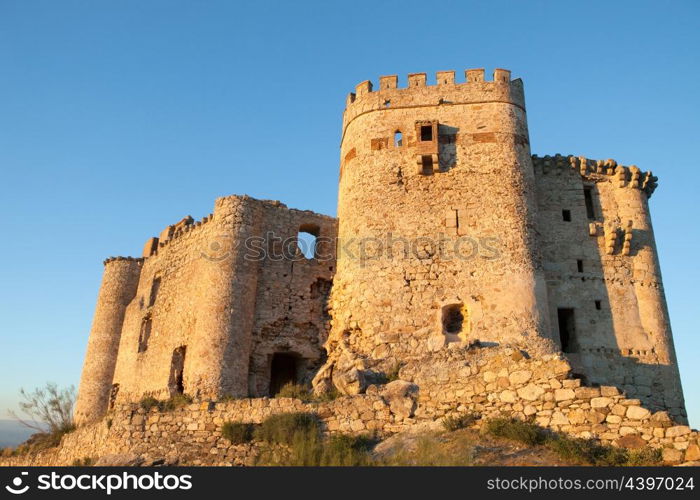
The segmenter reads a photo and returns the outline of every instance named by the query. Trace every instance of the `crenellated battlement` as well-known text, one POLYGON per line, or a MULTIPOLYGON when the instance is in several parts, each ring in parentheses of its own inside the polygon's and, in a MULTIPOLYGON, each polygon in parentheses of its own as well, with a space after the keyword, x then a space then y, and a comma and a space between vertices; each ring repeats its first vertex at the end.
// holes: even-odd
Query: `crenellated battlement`
POLYGON ((559 175, 567 169, 572 169, 576 171, 583 177, 594 180, 596 176, 614 177, 618 187, 622 188, 626 187, 639 189, 643 191, 650 197, 658 185, 658 179, 651 171, 643 172, 636 165, 626 166, 618 164, 614 159, 595 160, 580 156, 557 154, 553 156, 547 155, 543 157, 532 155, 533 166, 536 174, 550 175, 549 174, 559 175))
POLYGON ((355 91, 347 95, 344 117, 344 128, 359 114, 371 111, 413 107, 464 104, 474 104, 492 102, 503 102, 525 107, 522 83, 520 79, 511 80, 511 71, 504 69, 495 69, 491 80, 486 80, 484 68, 464 70, 464 81, 457 81, 455 71, 438 71, 435 75, 435 83, 428 83, 428 73, 412 73, 407 75, 407 87, 399 87, 398 75, 380 76, 376 90, 371 80, 367 80, 356 85, 355 91))
POLYGON ((132 261, 143 262, 143 258, 132 257, 128 256, 111 256, 109 257, 103 261, 103 264, 106 265, 109 263, 117 261, 132 261))

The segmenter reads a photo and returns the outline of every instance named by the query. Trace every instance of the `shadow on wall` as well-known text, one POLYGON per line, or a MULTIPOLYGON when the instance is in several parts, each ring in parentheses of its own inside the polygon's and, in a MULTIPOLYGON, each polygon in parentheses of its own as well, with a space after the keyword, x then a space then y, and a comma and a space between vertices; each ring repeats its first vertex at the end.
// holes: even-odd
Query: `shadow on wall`
MULTIPOLYGON (((687 422, 687 416, 683 407, 683 398, 677 383, 677 372, 675 367, 666 363, 656 350, 653 337, 641 327, 640 308, 636 291, 631 284, 622 284, 611 276, 606 276, 610 272, 610 262, 604 262, 600 251, 588 252, 581 250, 585 255, 585 268, 583 258, 576 261, 576 272, 570 274, 562 273, 561 283, 553 289, 556 305, 556 325, 560 346, 569 359, 574 373, 583 379, 587 385, 606 385, 615 386, 626 392, 627 397, 641 400, 642 404, 652 411, 665 410, 677 421, 687 422), (630 307, 624 307, 625 301, 630 301, 630 307)), ((636 255, 652 235, 647 230, 634 230, 629 256, 636 255)), ((616 247, 614 254, 618 254, 620 249, 616 247)))

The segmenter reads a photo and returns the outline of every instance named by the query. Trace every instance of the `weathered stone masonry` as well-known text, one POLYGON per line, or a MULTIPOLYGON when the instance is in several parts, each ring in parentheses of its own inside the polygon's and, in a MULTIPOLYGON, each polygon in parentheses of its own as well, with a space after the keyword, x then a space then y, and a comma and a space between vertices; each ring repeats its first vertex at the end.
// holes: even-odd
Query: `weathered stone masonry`
MULTIPOLYGON (((189 216, 147 241, 142 258, 108 258, 85 360, 75 418, 83 425, 149 395, 162 399, 183 392, 201 401, 273 395, 285 381, 312 382, 319 393, 334 386, 345 394, 363 394, 395 367, 422 358, 426 364, 458 346, 509 344, 537 360, 563 352, 583 385, 614 386, 651 411, 667 411, 672 419, 684 424, 686 416, 648 205, 658 179, 634 166, 562 155, 539 157, 531 155, 522 80, 511 80, 509 71, 497 69, 492 81, 485 81, 483 70, 466 70, 466 82, 456 82, 454 71, 439 72, 432 86, 424 73, 409 74, 407 88, 398 88, 396 75, 381 77, 376 91, 368 80, 348 96, 343 121, 337 219, 243 196, 217 198, 213 214, 196 222, 189 216), (302 231, 320 238, 315 258, 275 258, 302 231)), ((492 390, 484 387, 483 399, 494 397, 492 390)))
POLYGON ((257 398, 218 402, 202 401, 171 412, 146 411, 135 403, 118 405, 101 421, 85 425, 64 437, 61 447, 27 457, 0 458, 0 465, 70 465, 77 460, 106 458, 108 464, 112 455, 122 455, 136 463, 162 463, 186 465, 239 465, 252 463, 260 450, 260 444, 233 445, 221 436, 221 426, 227 421, 259 423, 271 414, 296 411, 311 412, 318 414, 328 432, 386 436, 422 424, 431 429, 440 429, 441 418, 472 412, 488 418, 507 414, 522 418, 534 418, 542 426, 581 437, 598 437, 602 442, 632 448, 648 445, 662 449, 666 463, 700 460, 699 434, 686 426, 675 424, 666 411, 652 412, 642 406, 639 400, 626 398, 616 387, 584 387, 572 374, 568 361, 560 354, 547 355, 537 359, 528 359, 519 350, 508 347, 464 347, 453 344, 450 348, 407 363, 400 371, 401 379, 382 386, 370 385, 365 394, 346 396, 324 403, 306 403, 290 398, 257 398))

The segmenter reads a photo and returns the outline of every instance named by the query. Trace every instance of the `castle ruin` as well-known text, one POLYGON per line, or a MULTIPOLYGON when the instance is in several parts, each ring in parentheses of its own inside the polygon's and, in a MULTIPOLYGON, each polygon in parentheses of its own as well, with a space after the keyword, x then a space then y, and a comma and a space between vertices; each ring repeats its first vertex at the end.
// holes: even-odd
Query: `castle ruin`
POLYGON ((95 422, 118 403, 136 402, 145 396, 165 398, 181 392, 202 400, 272 396, 286 383, 312 384, 317 393, 334 389, 354 395, 381 381, 406 360, 429 357, 462 344, 505 345, 520 349, 532 358, 563 352, 575 373, 589 385, 615 386, 653 410, 665 410, 680 422, 686 415, 648 204, 658 179, 636 167, 571 155, 531 156, 522 81, 499 68, 487 82, 482 69, 466 70, 466 82, 456 82, 454 71, 437 72, 435 85, 428 85, 425 73, 409 74, 407 88, 398 88, 397 76, 381 76, 377 90, 366 80, 347 98, 342 127, 338 219, 242 195, 217 198, 213 213, 197 222, 188 216, 147 241, 141 257, 107 258, 75 408, 76 423, 95 422), (306 252, 298 242, 316 240, 306 252))

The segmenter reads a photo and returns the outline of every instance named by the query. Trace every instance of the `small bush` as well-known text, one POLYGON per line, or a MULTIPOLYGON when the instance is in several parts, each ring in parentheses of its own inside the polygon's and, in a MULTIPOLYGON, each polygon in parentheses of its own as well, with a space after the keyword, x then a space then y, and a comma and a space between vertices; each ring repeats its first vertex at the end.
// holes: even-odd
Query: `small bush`
POLYGON ((252 441, 254 428, 253 424, 227 421, 223 425, 221 430, 222 436, 233 444, 242 444, 252 441))
POLYGON ((318 394, 313 393, 313 402, 327 402, 332 401, 336 399, 342 395, 334 386, 331 390, 324 393, 318 394))
POLYGON ((272 443, 279 443, 292 444, 297 435, 309 439, 320 433, 320 422, 316 414, 310 413, 295 412, 291 413, 283 413, 272 415, 266 419, 262 423, 255 432, 255 437, 260 440, 266 441, 272 443))
POLYGON ((159 409, 162 411, 171 411, 185 406, 192 403, 192 397, 186 394, 175 394, 165 401, 159 403, 159 409))
POLYGON ((165 412, 174 410, 186 406, 192 402, 192 397, 186 394, 176 394, 164 401, 160 401, 151 396, 147 396, 141 399, 140 406, 147 412, 156 407, 161 411, 165 412))
POLYGON ((153 397, 151 396, 147 396, 143 398, 142 398, 140 402, 140 406, 147 412, 151 410, 154 407, 158 407, 159 405, 159 401, 153 397))
POLYGON ((443 426, 446 431, 451 432, 472 426, 476 421, 480 419, 480 415, 473 413, 468 413, 460 415, 447 417, 441 422, 443 426))
POLYGON ((474 465, 476 453, 476 443, 467 436, 459 436, 456 440, 446 441, 439 435, 425 435, 420 437, 415 446, 400 450, 380 459, 378 465, 393 466, 469 466, 474 465))
POLYGON ((304 402, 308 402, 314 399, 313 393, 306 387, 302 385, 295 384, 290 382, 284 385, 275 396, 275 398, 291 398, 298 399, 304 402))
POLYGON ((662 461, 662 450, 648 447, 630 451, 626 465, 633 466, 650 466, 659 465, 662 461))
POLYGON ((496 418, 486 422, 486 430, 493 436, 505 438, 517 441, 532 446, 542 444, 546 441, 546 433, 542 428, 531 422, 526 422, 513 418, 496 418))
POLYGON ((373 440, 364 436, 334 435, 325 438, 316 432, 297 432, 291 441, 287 450, 282 450, 278 448, 271 448, 264 450, 258 458, 257 465, 290 466, 363 466, 372 465, 370 451, 374 444, 373 440))
POLYGON ((547 441, 547 447, 555 452, 564 459, 584 464, 598 465, 603 466, 619 466, 625 464, 627 460, 627 451, 621 448, 603 445, 592 439, 573 438, 562 435, 557 435, 547 441))

